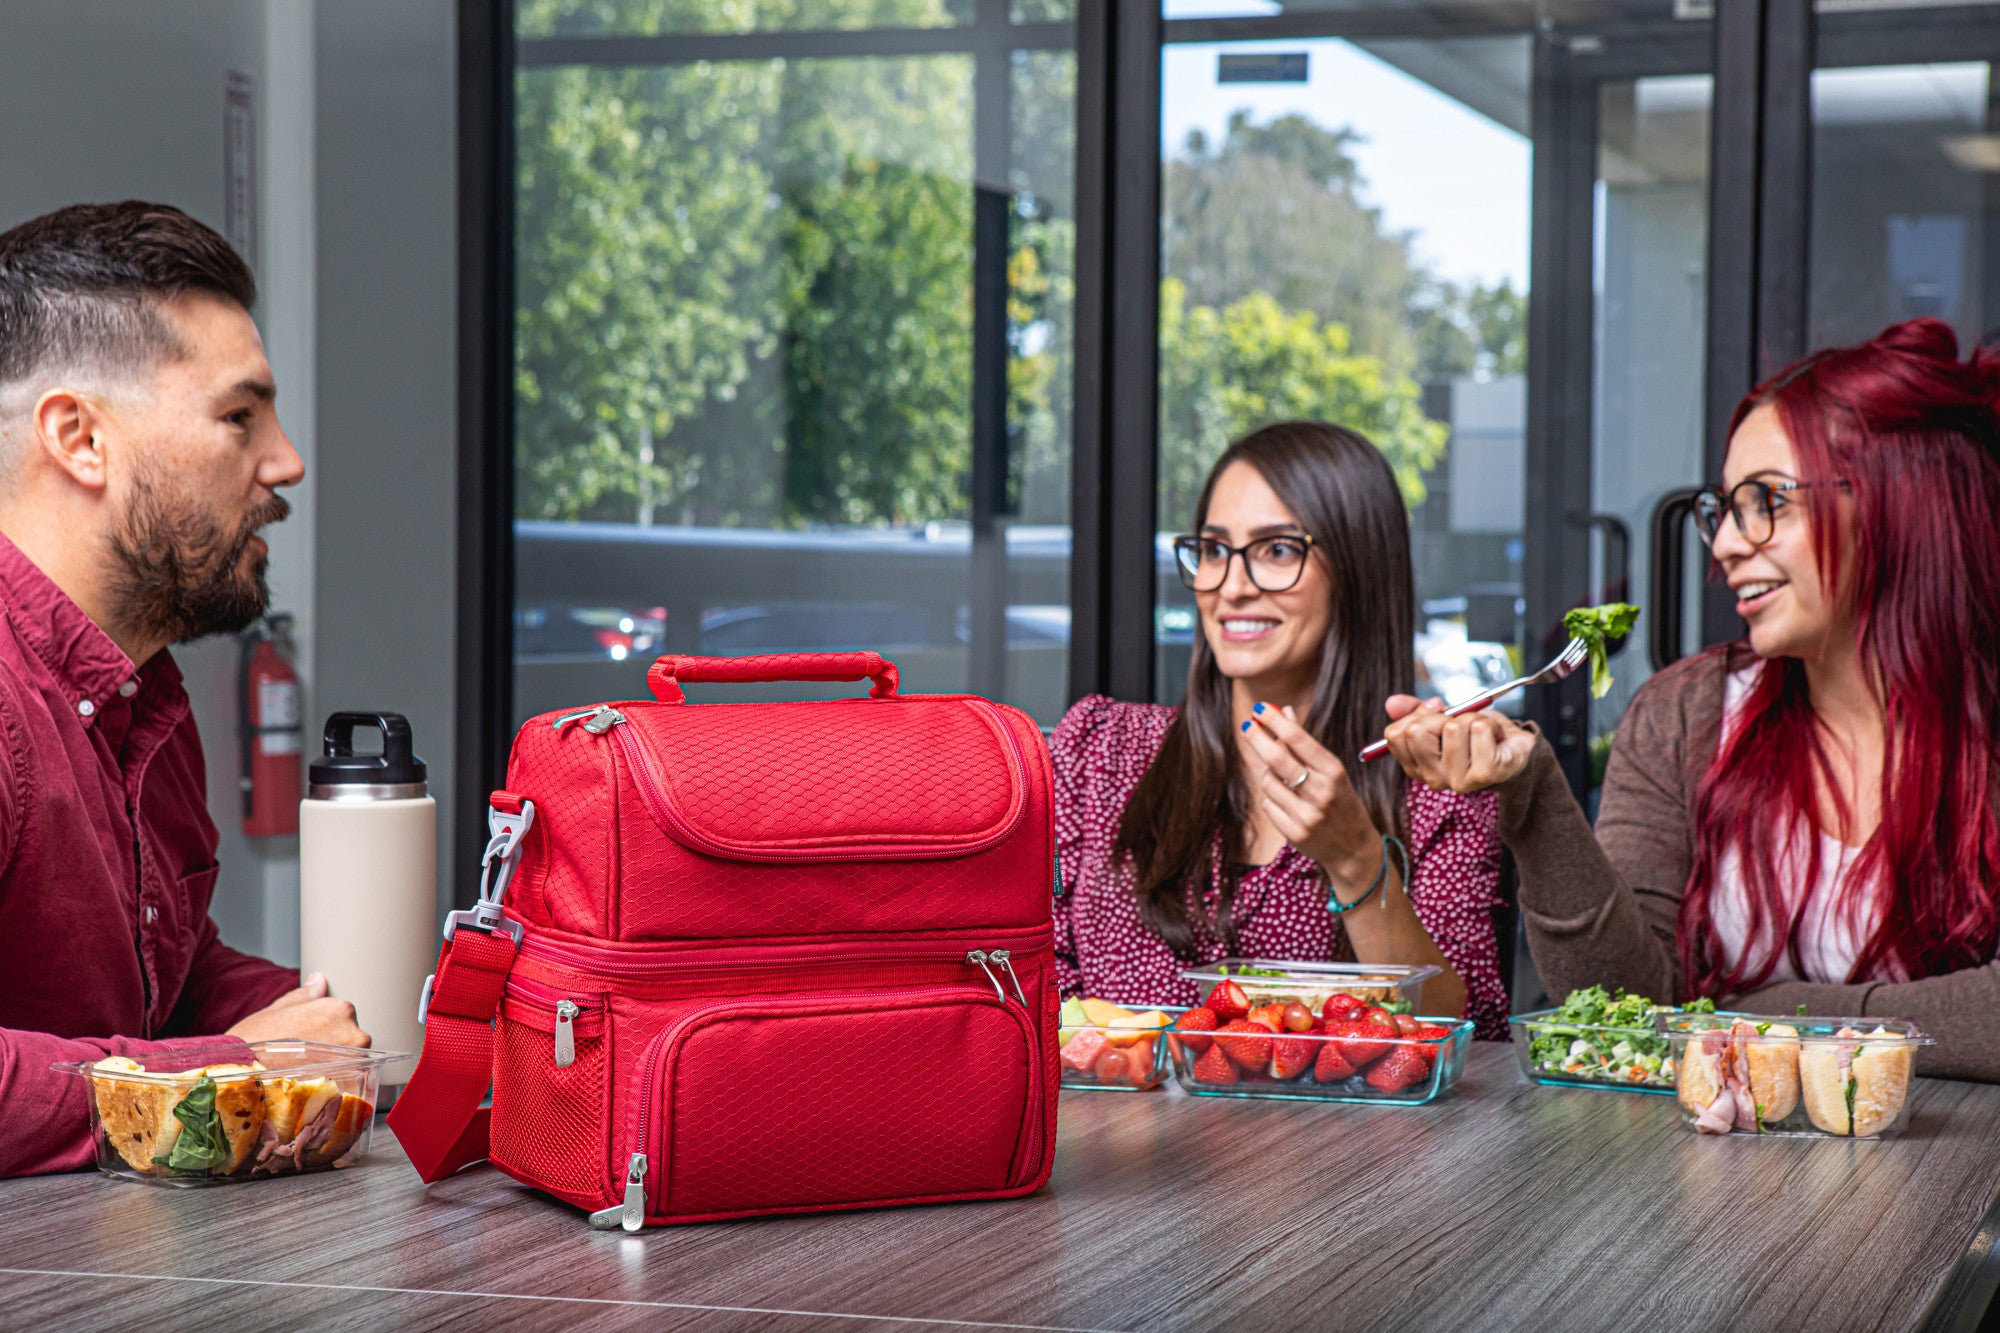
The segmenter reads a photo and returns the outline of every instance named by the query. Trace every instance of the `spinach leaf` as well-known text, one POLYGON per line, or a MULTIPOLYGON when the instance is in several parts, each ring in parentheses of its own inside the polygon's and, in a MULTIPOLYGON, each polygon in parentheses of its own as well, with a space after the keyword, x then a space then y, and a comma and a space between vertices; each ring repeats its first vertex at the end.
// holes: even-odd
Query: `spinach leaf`
POLYGON ((1573 638, 1583 640, 1588 650, 1591 673, 1592 697, 1601 697, 1608 692, 1612 681, 1608 666, 1607 640, 1621 638, 1631 631, 1639 614, 1638 606, 1625 603, 1612 603, 1594 607, 1572 609, 1564 615, 1564 629, 1573 638))
POLYGON ((172 1112, 184 1127, 167 1156, 153 1158, 153 1164, 181 1174, 204 1174, 228 1162, 231 1152, 217 1107, 217 1086, 205 1073, 172 1112))

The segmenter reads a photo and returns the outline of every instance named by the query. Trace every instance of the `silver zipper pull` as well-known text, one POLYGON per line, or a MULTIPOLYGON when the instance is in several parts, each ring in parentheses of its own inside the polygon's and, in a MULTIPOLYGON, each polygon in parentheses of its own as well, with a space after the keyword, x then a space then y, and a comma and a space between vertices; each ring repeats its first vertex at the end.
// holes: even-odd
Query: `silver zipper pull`
MULTIPOLYGON (((989 952, 988 957, 1006 973, 1015 990, 1021 1006, 1026 1009, 1028 1005, 1017 975, 1011 965, 1011 951, 1004 949, 997 949, 989 952)), ((1004 1004, 1004 994, 1002 998, 1004 1004)))
POLYGON ((967 964, 975 964, 979 966, 995 989, 996 995, 1004 1005, 1004 994, 999 981, 988 964, 989 956, 986 951, 976 949, 968 952, 966 958, 967 964))
POLYGON ((579 1006, 570 999, 562 999, 556 1005, 556 1022, 554 1040, 554 1063, 557 1068, 568 1068, 575 1062, 575 1053, 573 1022, 579 1011, 579 1006))
POLYGON ((551 727, 558 732, 575 722, 592 716, 601 705, 564 714, 554 719, 551 727))
POLYGON ((607 705, 598 708, 583 725, 583 729, 590 734, 602 736, 613 727, 626 721, 623 714, 607 705))
POLYGON ((625 1231, 635 1232, 643 1228, 645 1204, 643 1183, 647 1168, 647 1159, 643 1153, 634 1153, 630 1160, 623 1204, 590 1212, 588 1222, 593 1229, 606 1230, 622 1227, 625 1231))
POLYGON ((644 1153, 634 1153, 630 1160, 622 1210, 622 1228, 628 1232, 637 1232, 643 1227, 645 1212, 644 1180, 647 1170, 647 1159, 644 1153))

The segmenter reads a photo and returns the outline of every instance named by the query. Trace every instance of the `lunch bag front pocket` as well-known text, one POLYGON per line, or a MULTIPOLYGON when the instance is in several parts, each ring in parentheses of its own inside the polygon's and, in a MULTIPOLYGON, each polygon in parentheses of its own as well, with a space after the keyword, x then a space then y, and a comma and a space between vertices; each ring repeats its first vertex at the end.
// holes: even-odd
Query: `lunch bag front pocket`
POLYGON ((608 1203, 605 1181, 610 1119, 610 1029, 602 996, 561 993, 545 985, 510 977, 499 1017, 493 1075, 492 1162, 512 1175, 585 1207, 608 1203))
POLYGON ((683 1221, 766 1212, 866 1206, 999 1193, 1023 1184, 1041 1164, 1041 1067, 1030 1021, 1018 1003, 974 986, 955 985, 865 993, 821 993, 718 1004, 686 1013, 659 1034, 641 1060, 641 1121, 634 1141, 646 1143, 652 1167, 647 1212, 658 1220, 683 1221))

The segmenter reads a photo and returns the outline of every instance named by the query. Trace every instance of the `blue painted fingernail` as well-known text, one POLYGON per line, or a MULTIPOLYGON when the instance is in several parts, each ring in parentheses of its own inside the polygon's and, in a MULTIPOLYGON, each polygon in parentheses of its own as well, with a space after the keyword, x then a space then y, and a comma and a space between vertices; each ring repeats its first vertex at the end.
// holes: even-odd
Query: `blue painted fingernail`
POLYGON ((1246 732, 1250 730, 1252 723, 1247 720, 1242 723, 1241 728, 1242 731, 1246 732))
POLYGON ((1257 702, 1253 704, 1253 713, 1261 715, 1265 710, 1265 705, 1261 702, 1257 702))

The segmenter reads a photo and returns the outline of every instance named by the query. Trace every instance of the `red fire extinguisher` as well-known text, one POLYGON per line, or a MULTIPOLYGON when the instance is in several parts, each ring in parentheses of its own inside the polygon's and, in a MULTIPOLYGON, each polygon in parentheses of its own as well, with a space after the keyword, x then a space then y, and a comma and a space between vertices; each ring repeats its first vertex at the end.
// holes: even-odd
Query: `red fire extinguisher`
POLYGON ((293 836, 299 830, 299 807, 302 794, 302 703, 298 676, 288 660, 294 651, 290 635, 293 616, 274 613, 242 635, 238 700, 244 835, 251 837, 293 836))

